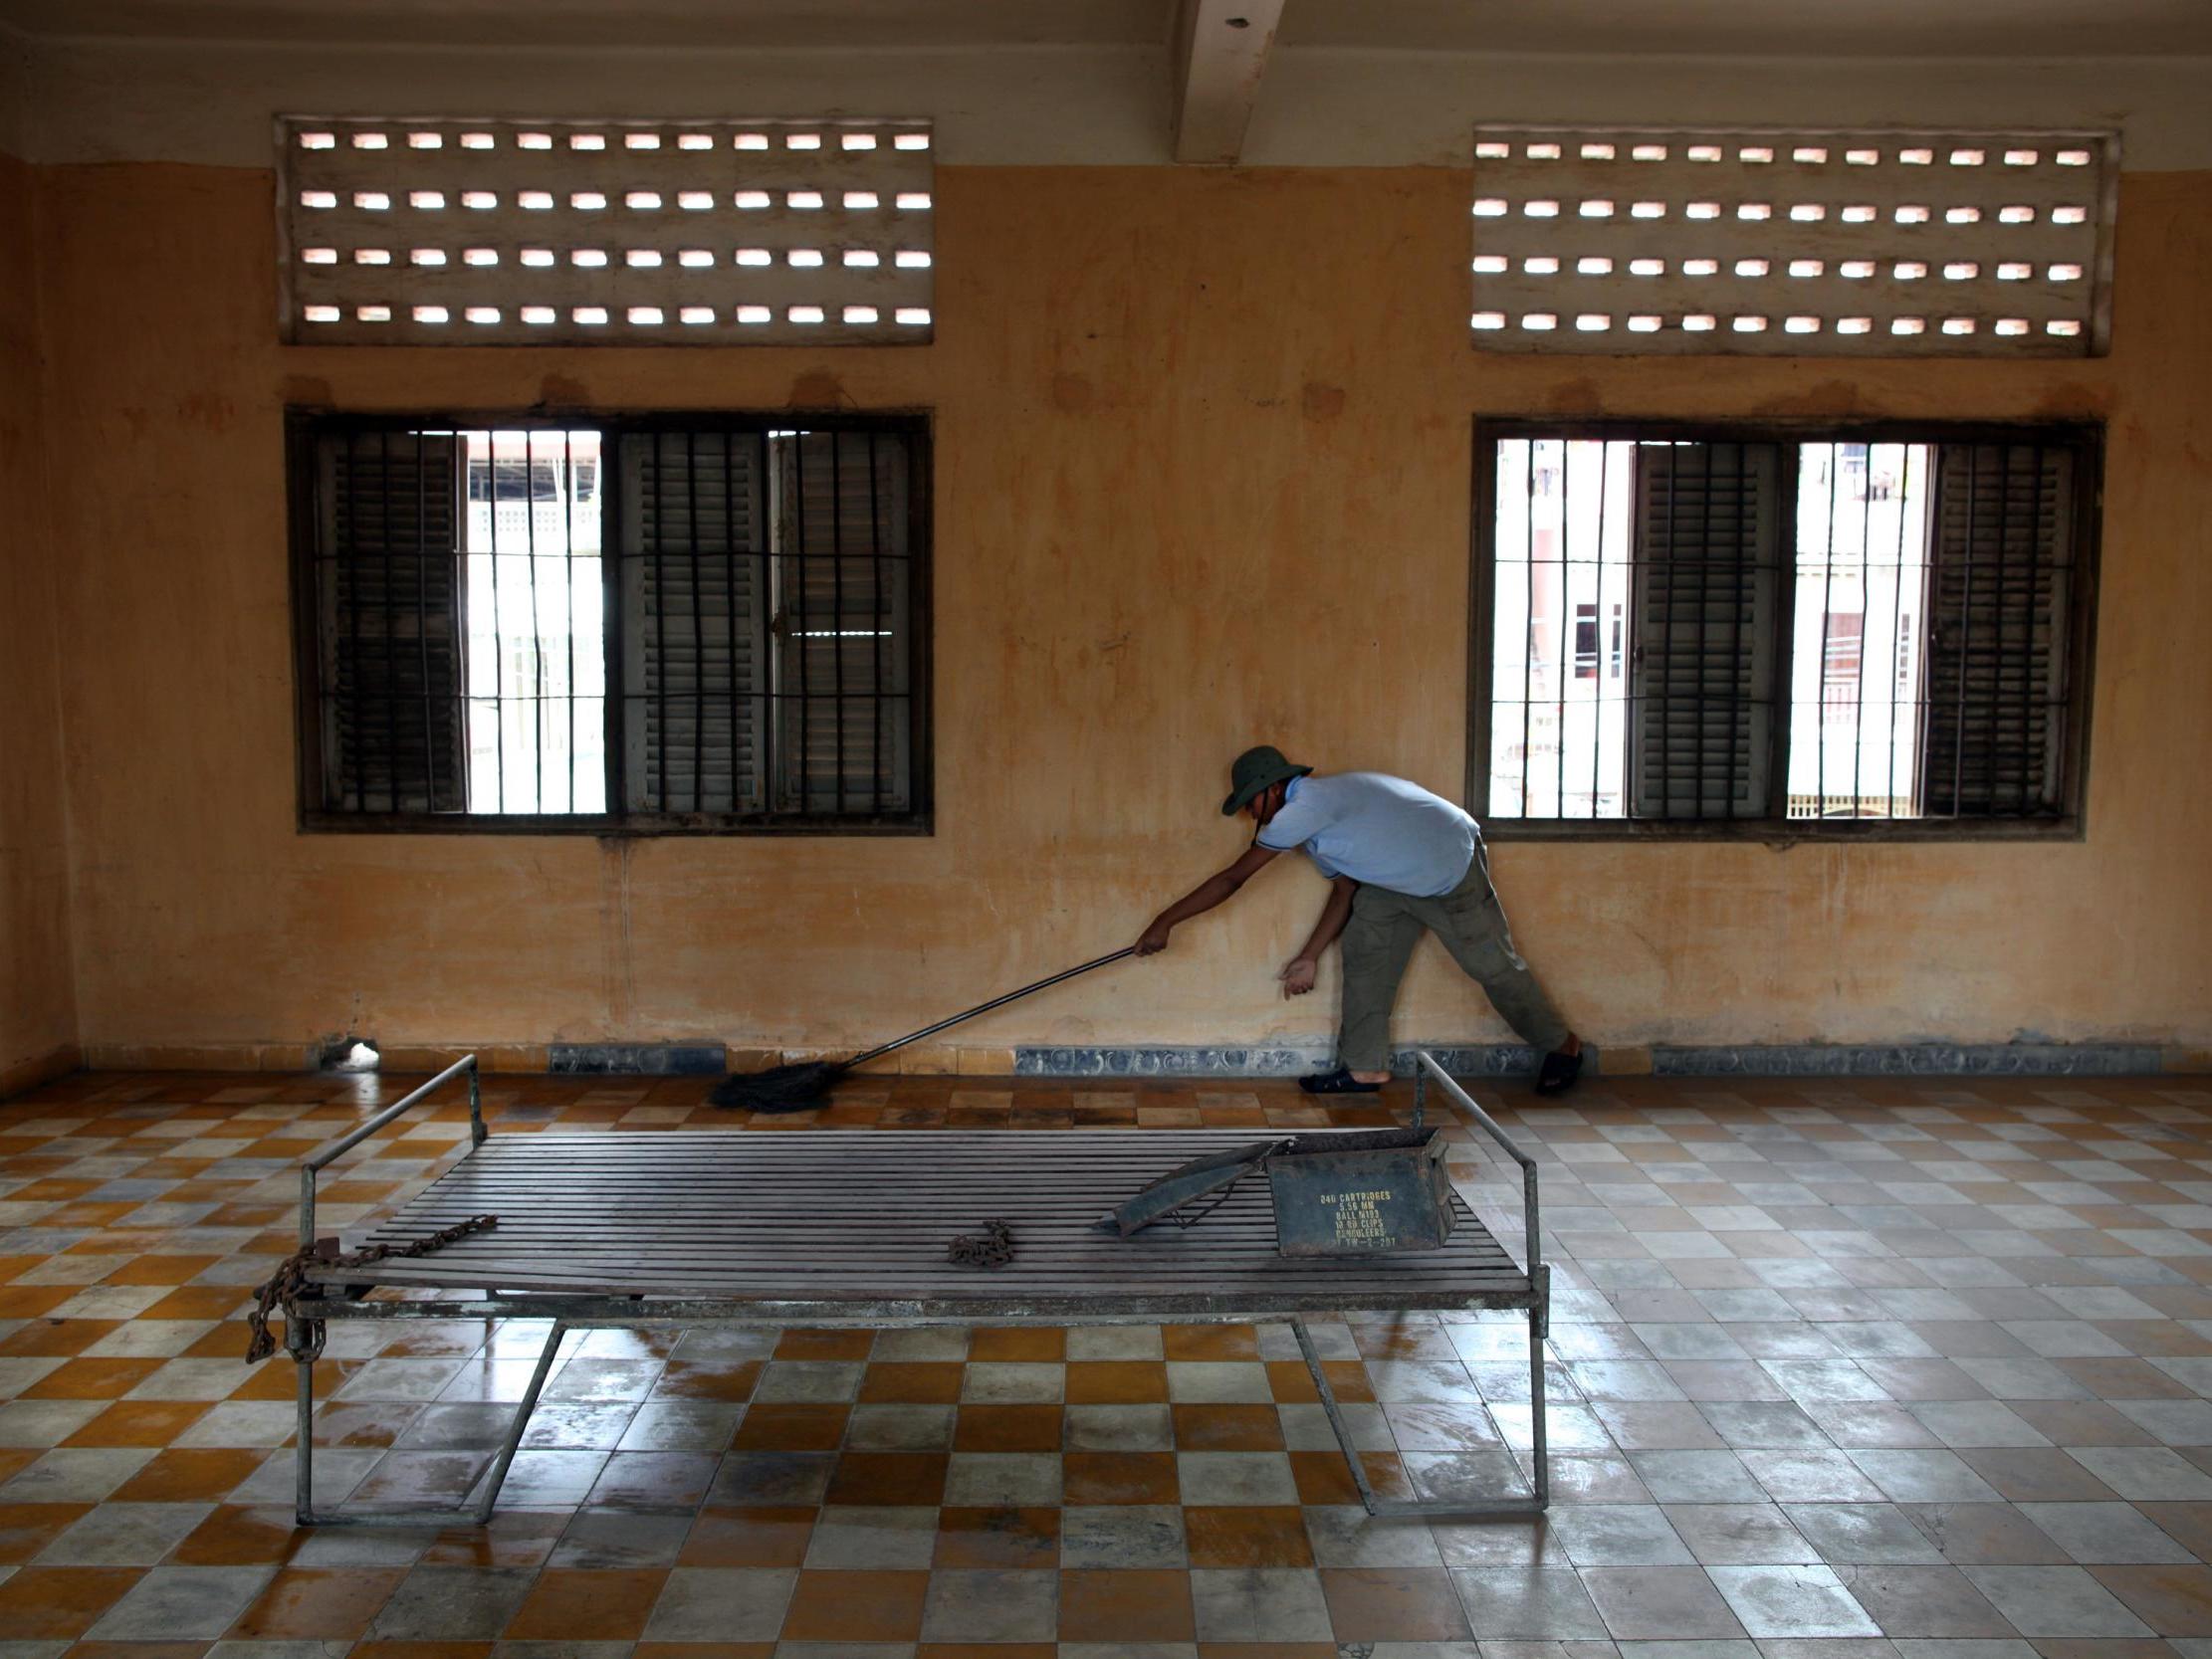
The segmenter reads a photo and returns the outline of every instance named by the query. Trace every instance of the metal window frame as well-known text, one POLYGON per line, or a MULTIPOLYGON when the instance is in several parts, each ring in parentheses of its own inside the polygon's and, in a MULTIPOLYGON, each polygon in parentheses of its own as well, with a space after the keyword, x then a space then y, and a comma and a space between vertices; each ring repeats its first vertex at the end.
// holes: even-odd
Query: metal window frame
MULTIPOLYGON (((1780 848, 1806 842, 2079 842, 2088 839, 2088 801, 2106 430, 2101 419, 1922 420, 1534 418, 1519 414, 1475 415, 1472 425, 1466 742, 1462 799, 1490 841, 1572 842, 1708 841, 1757 842, 1780 848), (1767 815, 1759 818, 1670 819, 1491 818, 1488 809, 1496 514, 1496 454, 1500 441, 1538 440, 1919 444, 2035 442, 2076 452, 2078 484, 2073 508, 2079 551, 2068 596, 2066 736, 2062 745, 2061 811, 2047 818, 1979 817, 1862 820, 1787 818, 1789 719, 1773 721, 1767 815)), ((1792 685, 1795 582, 1783 582, 1775 617, 1774 664, 1778 688, 1792 685)), ((1786 525, 1796 524, 1796 468, 1785 468, 1781 510, 1786 525)))
MULTIPOLYGON (((626 838, 688 835, 901 837, 934 835, 933 637, 934 411, 928 408, 646 410, 592 406, 490 409, 413 408, 402 411, 354 411, 327 406, 291 405, 286 408, 289 560, 293 622, 296 829, 302 834, 583 835, 626 838), (621 659, 624 637, 618 560, 602 552, 603 624, 608 655, 606 698, 608 811, 602 814, 340 812, 319 805, 322 761, 318 696, 314 469, 317 443, 330 434, 427 427, 512 431, 598 428, 611 446, 624 434, 672 431, 752 433, 774 430, 894 432, 906 440, 911 468, 908 493, 911 807, 897 813, 641 813, 622 810, 624 751, 621 732, 621 659)), ((619 468, 601 461, 599 491, 604 549, 617 545, 622 486, 619 468)))

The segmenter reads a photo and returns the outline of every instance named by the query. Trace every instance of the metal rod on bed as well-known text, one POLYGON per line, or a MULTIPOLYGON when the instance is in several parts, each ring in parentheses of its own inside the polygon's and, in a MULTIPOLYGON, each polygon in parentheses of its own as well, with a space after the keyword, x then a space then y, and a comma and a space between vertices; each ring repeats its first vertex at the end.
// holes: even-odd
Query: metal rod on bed
MULTIPOLYGON (((304 1160, 300 1173, 299 1248, 311 1252, 317 1244, 317 1174, 462 1072, 468 1073, 472 1141, 481 1145, 486 1134, 481 1115, 478 1056, 467 1055, 333 1142, 304 1160)), ((296 1455, 296 1514, 301 1525, 317 1524, 313 1501, 313 1368, 321 1347, 320 1335, 311 1343, 301 1337, 301 1316, 296 1309, 287 1318, 286 1345, 296 1363, 297 1450, 296 1455)))
POLYGON ((1525 1267, 1532 1281, 1537 1278, 1540 1265, 1540 1219, 1536 1162, 1511 1140, 1494 1120, 1454 1081, 1427 1050, 1415 1049, 1416 1064, 1435 1077, 1460 1109, 1472 1118, 1523 1169, 1525 1267))
POLYGON ((1549 1269, 1540 1260, 1540 1215, 1537 1164, 1449 1075, 1427 1050, 1416 1049, 1417 1116, 1428 1078, 1434 1075, 1450 1097, 1523 1170, 1525 1267, 1529 1284, 1528 1339, 1531 1399, 1531 1469, 1533 1510, 1541 1513, 1549 1504, 1547 1397, 1544 1346, 1549 1324, 1549 1269))
POLYGON ((482 1121, 477 1056, 470 1053, 335 1141, 307 1158, 301 1166, 301 1193, 300 1246, 303 1250, 315 1247, 316 1174, 465 1070, 469 1076, 472 1141, 480 1144, 487 1135, 482 1121))

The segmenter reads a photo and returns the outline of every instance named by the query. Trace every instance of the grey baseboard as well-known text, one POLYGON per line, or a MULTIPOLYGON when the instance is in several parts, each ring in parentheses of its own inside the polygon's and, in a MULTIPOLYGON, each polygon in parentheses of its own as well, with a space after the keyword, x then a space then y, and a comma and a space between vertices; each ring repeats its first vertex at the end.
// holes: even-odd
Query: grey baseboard
MULTIPOLYGON (((1039 1077, 1221 1078, 1295 1077, 1330 1068, 1334 1061, 1333 1044, 1246 1046, 1015 1047, 1014 1075, 1039 1077)), ((1429 1047, 1439 1063, 1456 1076, 1508 1076, 1533 1074, 1536 1058, 1525 1044, 1429 1047)), ((1394 1051, 1391 1069, 1401 1076, 1413 1073, 1412 1049, 1394 1051)), ((1596 1073, 1598 1056, 1595 1048, 1586 1048, 1585 1072, 1596 1073)))
MULTIPOLYGON (((2155 1045, 2082 1043, 1970 1044, 1915 1042, 1895 1044, 1833 1044, 1655 1045, 1651 1051, 1653 1075, 1683 1077, 2036 1077, 2156 1075, 2162 1070, 2161 1050, 2155 1045)), ((1139 1078, 1259 1078, 1299 1076, 1334 1064, 1333 1044, 1199 1047, 1195 1046, 1018 1047, 1013 1050, 1015 1075, 1036 1077, 1139 1078)), ((1509 1044, 1423 1045, 1456 1077, 1519 1077, 1533 1074, 1537 1060, 1527 1045, 1509 1044)), ((1604 1076, 1602 1055, 1595 1045, 1585 1045, 1585 1076, 1604 1076)), ((1413 1073, 1412 1049, 1395 1051, 1391 1069, 1402 1077, 1413 1073)))
POLYGON ((549 1044, 548 1071, 553 1074, 586 1075, 720 1075, 726 1068, 725 1046, 720 1042, 651 1044, 639 1043, 549 1044))
MULTIPOLYGON (((1913 1044, 1654 1045, 1650 1055, 1652 1075, 1678 1077, 2037 1077, 2157 1075, 2162 1070, 2162 1053, 2156 1045, 2112 1043, 1913 1044)), ((1232 1046, 1027 1046, 1012 1049, 1016 1076, 1087 1078, 1287 1078, 1327 1069, 1335 1062, 1333 1043, 1232 1046)), ((726 1051, 721 1043, 599 1043, 549 1045, 549 1071, 568 1075, 717 1075, 726 1068, 726 1051)), ((1456 1077, 1521 1077, 1533 1074, 1537 1058, 1526 1044, 1422 1045, 1456 1077)), ((1585 1045, 1585 1076, 1604 1076, 1603 1057, 1595 1045, 1585 1045)), ((1401 1077, 1413 1074, 1412 1047, 1394 1051, 1391 1069, 1401 1077)))
POLYGON ((2162 1054, 2155 1045, 2081 1043, 1956 1044, 1926 1042, 1885 1045, 1751 1045, 1654 1046, 1653 1075, 1778 1077, 2118 1076, 2158 1074, 2162 1068, 2162 1054))

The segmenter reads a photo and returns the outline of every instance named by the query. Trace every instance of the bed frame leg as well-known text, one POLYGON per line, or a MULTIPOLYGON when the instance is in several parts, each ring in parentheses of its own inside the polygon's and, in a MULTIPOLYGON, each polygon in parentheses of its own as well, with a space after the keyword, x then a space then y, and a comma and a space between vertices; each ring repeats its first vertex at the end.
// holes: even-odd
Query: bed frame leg
POLYGON ((1547 1390, 1544 1348, 1548 1320, 1542 1298, 1548 1290, 1548 1267, 1539 1303, 1529 1309, 1528 1336, 1531 1392, 1533 1508, 1540 1513, 1549 1503, 1547 1421, 1547 1390))
POLYGON ((459 1520, 482 1526, 488 1524, 502 1488, 570 1324, 556 1319, 552 1325, 525 1395, 518 1407, 502 1447, 488 1474, 480 1497, 448 1508, 354 1513, 317 1513, 313 1499, 313 1364, 322 1344, 307 1320, 288 1323, 287 1346, 297 1363, 298 1447, 296 1458, 296 1516, 299 1526, 360 1526, 415 1528, 448 1526, 459 1520))
POLYGON ((568 1326, 556 1318, 550 1330, 524 1397, 519 1404, 502 1449, 491 1469, 474 1511, 475 1523, 481 1526, 489 1523, 500 1491, 519 1449, 568 1326))
POLYGON ((296 1363, 296 1520, 303 1527, 316 1524, 313 1499, 314 1352, 305 1341, 304 1322, 293 1315, 287 1315, 286 1346, 296 1363))
POLYGON ((1291 1327, 1366 1512, 1380 1518, 1477 1519, 1538 1514, 1548 1506, 1548 1476, 1545 1442, 1542 1328, 1541 1306, 1530 1309, 1531 1375, 1533 1388, 1532 1413, 1535 1455, 1533 1495, 1469 1502, 1450 1500, 1406 1500, 1386 1498, 1375 1491, 1304 1320, 1293 1319, 1291 1327))

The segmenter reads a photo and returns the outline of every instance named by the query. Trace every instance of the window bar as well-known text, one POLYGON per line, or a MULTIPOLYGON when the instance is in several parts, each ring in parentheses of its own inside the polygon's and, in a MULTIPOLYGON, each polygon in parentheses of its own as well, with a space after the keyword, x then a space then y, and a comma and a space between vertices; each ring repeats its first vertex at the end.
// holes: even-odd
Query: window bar
MULTIPOLYGON (((1741 721, 1754 685, 1742 651, 1742 630, 1748 596, 1744 590, 1747 579, 1755 587, 1759 568, 1757 557, 1759 543, 1756 534, 1746 535, 1745 515, 1756 511, 1760 501, 1749 477, 1747 448, 1738 458, 1737 571, 1731 588, 1730 649, 1727 672, 1729 688, 1726 760, 1729 775, 1727 816, 1736 816, 1736 772, 1741 721), (1747 550, 1753 558, 1747 566, 1742 557, 1747 550)), ((1748 767, 1743 781, 1748 794, 1748 767)), ((1770 619, 1766 624, 1771 630, 1776 624, 1770 619)))
MULTIPOLYGON (((1663 611, 1661 637, 1657 655, 1659 671, 1659 733, 1657 748, 1659 776, 1658 817, 1673 817, 1671 790, 1671 746, 1665 727, 1671 714, 1672 661, 1672 632, 1675 588, 1680 572, 1676 513, 1679 452, 1669 447, 1663 451, 1667 460, 1663 578, 1659 593, 1663 611)), ((1653 717, 1647 709, 1647 722, 1653 717)))
MULTIPOLYGON (((547 689, 542 624, 540 617, 536 536, 535 458, 537 430, 528 428, 523 430, 524 454, 521 476, 532 626, 532 737, 533 787, 529 810, 545 811, 545 775, 544 771, 545 720, 547 689)), ((497 468, 495 447, 494 475, 497 468)))
POLYGON ((1572 536, 1571 459, 1575 442, 1566 439, 1561 446, 1560 529, 1555 549, 1557 578, 1555 630, 1558 647, 1559 667, 1553 688, 1555 730, 1555 781, 1554 818, 1565 819, 1564 774, 1566 739, 1566 706, 1568 686, 1568 663, 1572 610, 1569 595, 1572 536))
MULTIPOLYGON (((2026 611, 2026 637, 2021 666, 2021 685, 2022 816, 2028 816, 2042 805, 2043 757, 2053 752, 2053 735, 2063 721, 2063 711, 2045 696, 2044 742, 2039 746, 2030 742, 2039 695, 2038 680, 2051 658, 2036 649, 2035 638, 2041 584, 2045 576, 2043 527, 2046 505, 2047 452, 2040 436, 2034 445, 2029 579, 2026 611)), ((2048 576, 2055 590, 2063 575, 2054 562, 2048 576)), ((2059 649, 2055 631, 2049 649, 2053 654, 2059 649)))
POLYGON ((1864 693, 1869 643, 1867 622, 1872 606, 1871 545, 1872 493, 1876 468, 1877 446, 1872 440, 1868 443, 1864 485, 1865 495, 1861 503, 1862 542, 1860 553, 1861 612, 1857 670, 1853 685, 1854 694, 1852 734, 1853 752, 1852 812, 1856 819, 1861 809, 1861 775, 1864 746, 1864 693))
POLYGON ((840 815, 844 812, 846 779, 845 760, 844 641, 842 487, 841 476, 842 434, 833 430, 829 435, 831 477, 832 652, 836 760, 835 809, 840 815))
POLYGON ((395 694, 395 623, 393 606, 392 541, 393 525, 389 429, 380 429, 378 492, 379 556, 382 579, 383 630, 379 644, 381 701, 386 742, 384 754, 389 811, 400 811, 400 773, 397 700, 395 694))
POLYGON ((1966 525, 1962 595, 1959 609, 1962 635, 1955 661, 1953 763, 1950 814, 1954 819, 1963 815, 1962 790, 1966 693, 1972 630, 1972 606, 1978 488, 1979 445, 1970 443, 1964 446, 1968 460, 1966 525))
MULTIPOLYGON (((1912 638, 1904 629, 1904 512, 1913 499, 1913 445, 1904 445, 1904 463, 1897 468, 1897 626, 1889 650, 1889 817, 1897 814, 1897 641, 1912 638)), ((1913 755, 1922 755, 1926 714, 1922 689, 1926 675, 1924 653, 1914 652, 1912 696, 1906 704, 1913 716, 1913 755)), ((1926 545, 1923 541, 1913 583, 1913 612, 1920 620, 1921 635, 1933 635, 1926 596, 1926 545)), ((1925 758, 1913 765, 1913 810, 1926 795, 1925 758)), ((1929 476, 1922 476, 1919 487, 1929 487, 1929 476)), ((1922 533, 1926 530, 1926 516, 1921 516, 1922 533)))
MULTIPOLYGON (((1700 518, 1697 567, 1698 583, 1692 726, 1694 758, 1692 818, 1705 817, 1707 771, 1706 715, 1711 688, 1707 657, 1711 602, 1710 585, 1715 562, 1711 531, 1721 446, 1713 445, 1705 452, 1699 501, 1700 518)), ((1723 816, 1733 815, 1733 790, 1724 779, 1727 797, 1723 816)))
POLYGON ((1544 440, 1532 439, 1525 445, 1527 508, 1524 519, 1524 627, 1522 631, 1524 664, 1523 738, 1520 767, 1521 812, 1523 817, 1532 816, 1533 801, 1531 788, 1530 720, 1533 694, 1532 675, 1535 646, 1534 550, 1535 487, 1537 463, 1544 440))
MULTIPOLYGON (((627 590, 634 542, 626 529, 633 492, 628 473, 633 434, 601 424, 596 428, 595 499, 590 518, 596 526, 597 578, 600 607, 597 646, 600 684, 599 731, 602 813, 617 825, 629 817, 636 787, 628 738, 629 723, 628 665, 632 656, 633 603, 627 590), (610 657, 608 641, 615 641, 615 653, 610 657)), ((638 627, 635 654, 642 657, 642 626, 638 627)), ((641 460, 638 470, 641 485, 645 469, 641 460)), ((638 518, 643 523, 641 489, 638 518)))
MULTIPOLYGON (((2004 649, 2004 616, 2013 604, 2013 536, 2000 536, 2000 564, 1997 568, 1997 593, 2004 595, 1997 609, 1997 669, 1989 687, 1989 748, 1991 752, 1991 794, 1995 795, 1995 755, 2002 739, 2004 716, 2004 672, 2013 665, 2020 669, 2020 798, 2016 814, 2029 813, 2029 715, 2035 687, 2035 586, 2042 562, 2042 453, 2040 444, 2028 456, 2036 475, 2029 481, 2029 530, 2019 546, 2026 577, 2020 601, 2020 643, 2013 647, 2017 665, 2004 649)), ((2010 527, 2013 511, 2013 445, 2005 445, 2004 458, 2004 524, 2010 527)))
MULTIPOLYGON (((492 639, 493 675, 492 699, 494 717, 496 776, 494 813, 505 812, 504 723, 504 619, 499 590, 498 479, 495 432, 483 431, 486 450, 489 538, 488 561, 491 575, 493 616, 492 639)), ((468 438, 478 434, 461 434, 464 452, 468 438)))
POLYGON ((427 621, 428 531, 424 433, 418 428, 413 434, 415 449, 415 473, 417 486, 416 517, 418 654, 421 689, 426 772, 425 810, 435 811, 438 805, 437 758, 427 621))
MULTIPOLYGON (((327 809, 332 807, 331 785, 332 757, 326 739, 337 696, 332 660, 336 654, 334 618, 328 638, 324 629, 326 582, 335 584, 334 545, 327 545, 323 528, 325 501, 320 474, 332 440, 320 431, 315 436, 312 460, 305 473, 311 513, 310 568, 305 579, 311 583, 315 600, 314 713, 315 753, 318 761, 314 782, 318 804, 327 809)), ((299 672, 308 672, 304 662, 299 672)))
MULTIPOLYGON (((331 442, 333 501, 331 505, 330 580, 342 605, 350 640, 352 726, 350 740, 344 743, 343 761, 352 774, 352 810, 364 812, 368 809, 360 739, 360 595, 354 557, 359 532, 355 511, 362 446, 354 435, 346 432, 331 442)), ((345 658, 335 650, 332 651, 330 701, 342 716, 349 694, 342 669, 345 658)), ((320 537, 324 518, 319 502, 317 521, 320 537)), ((334 737, 341 734, 336 720, 331 722, 334 737)), ((323 488, 318 464, 317 490, 323 488)), ((340 805, 345 801, 341 782, 340 805)))
MULTIPOLYGON (((740 762, 739 735, 744 726, 740 711, 742 677, 739 672, 738 615, 739 607, 739 570, 737 540, 738 509, 735 489, 733 436, 728 426, 721 430, 722 452, 721 479, 724 498, 722 551, 723 579, 728 595, 726 607, 726 641, 729 668, 730 767, 730 812, 742 812, 747 806, 740 762)), ((759 758, 756 733, 753 758, 759 758)), ((748 508, 748 523, 753 518, 748 508)))
POLYGON ((1592 713, 1592 785, 1589 816, 1595 820, 1599 815, 1600 784, 1603 748, 1604 713, 1609 664, 1606 602, 1606 532, 1609 496, 1610 439, 1601 438, 1599 446, 1600 471, 1595 601, 1597 664, 1592 713))
POLYGON ((1830 815, 1825 758, 1827 715, 1827 688, 1830 671, 1831 606, 1836 545, 1836 520, 1840 507, 1841 485, 1841 444, 1832 438, 1829 444, 1827 535, 1824 549, 1820 646, 1818 655, 1816 747, 1817 765, 1814 818, 1825 819, 1830 815))
POLYGON ((664 549, 666 530, 666 497, 665 482, 667 431, 654 433, 651 488, 640 510, 651 515, 652 584, 656 650, 656 671, 651 689, 658 734, 655 809, 668 811, 668 771, 669 731, 667 714, 668 667, 666 633, 667 607, 664 549))
POLYGON ((884 771, 882 751, 885 711, 883 641, 885 608, 882 594, 883 558, 877 432, 872 426, 866 433, 870 531, 871 581, 870 641, 873 715, 871 730, 871 791, 873 812, 882 813, 884 771))
POLYGON ((776 766, 781 672, 775 627, 779 591, 773 552, 777 536, 775 514, 776 496, 773 493, 772 440, 765 424, 756 433, 755 511, 749 524, 756 543, 760 584, 759 605, 768 622, 761 634, 762 648, 758 771, 760 801, 763 810, 774 813, 777 800, 776 766))
MULTIPOLYGON (((575 576, 574 569, 575 470, 572 430, 563 425, 561 494, 564 618, 566 626, 566 651, 567 780, 565 807, 569 813, 577 812, 575 712, 578 699, 575 666, 575 576)), ((605 445, 602 439, 600 466, 604 466, 605 445)))
POLYGON ((792 438, 796 593, 798 616, 795 630, 788 630, 797 643, 796 658, 798 675, 797 779, 797 810, 803 813, 811 809, 811 771, 814 758, 814 743, 807 637, 810 544, 807 536, 804 462, 808 434, 800 431, 792 438))
MULTIPOLYGON (((2006 650, 2008 612, 2012 605, 2012 476, 2015 445, 2002 445, 1996 545, 1996 603, 1994 607, 1994 655, 1989 692, 1988 744, 1989 796, 1984 809, 1994 816, 2001 811, 2003 786, 2001 769, 2004 679, 2008 665, 2006 650)), ((2031 551, 2030 586, 2033 580, 2031 551)))
POLYGON ((704 783, 706 673, 704 650, 704 610, 706 601, 701 578, 697 492, 696 429, 688 428, 684 431, 687 539, 689 550, 693 644, 694 724, 692 730, 693 788, 691 807, 694 812, 707 811, 704 783))
POLYGON ((1898 744, 1895 726, 1900 674, 1899 652, 1902 643, 1910 637, 1906 630, 1905 525, 1911 500, 1909 473, 1913 446, 1908 443, 1899 446, 1900 458, 1898 490, 1897 538, 1894 565, 1894 598, 1891 610, 1891 623, 1885 639, 1884 673, 1887 685, 1888 712, 1885 732, 1887 760, 1885 771, 1885 819, 1896 817, 1898 744))

